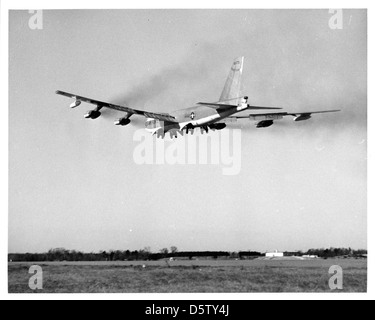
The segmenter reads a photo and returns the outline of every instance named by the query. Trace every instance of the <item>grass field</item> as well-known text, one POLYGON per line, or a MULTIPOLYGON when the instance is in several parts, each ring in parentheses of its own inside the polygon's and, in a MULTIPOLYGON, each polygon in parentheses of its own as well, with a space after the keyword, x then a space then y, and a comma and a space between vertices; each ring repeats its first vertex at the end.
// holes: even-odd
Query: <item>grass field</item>
POLYGON ((367 260, 342 259, 320 260, 283 260, 249 260, 237 261, 229 260, 173 261, 168 263, 164 261, 150 262, 119 262, 71 263, 67 262, 45 263, 8 263, 8 283, 9 293, 208 293, 286 292, 332 292, 328 284, 331 276, 328 272, 332 265, 342 266, 344 283, 342 292, 367 292, 367 260), (43 290, 32 291, 29 287, 29 280, 32 275, 28 273, 31 265, 40 265, 43 270, 43 290))

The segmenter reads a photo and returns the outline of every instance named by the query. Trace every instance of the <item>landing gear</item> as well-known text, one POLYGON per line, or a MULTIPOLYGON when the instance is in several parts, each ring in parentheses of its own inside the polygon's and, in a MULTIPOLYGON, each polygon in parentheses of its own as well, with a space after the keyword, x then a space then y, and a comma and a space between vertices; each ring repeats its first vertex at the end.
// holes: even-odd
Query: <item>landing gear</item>
POLYGON ((201 128, 201 132, 202 134, 207 133, 209 132, 209 128, 206 126, 202 126, 201 128))
POLYGON ((184 127, 182 133, 184 130, 187 135, 190 131, 192 135, 194 132, 194 126, 191 124, 189 124, 184 127))

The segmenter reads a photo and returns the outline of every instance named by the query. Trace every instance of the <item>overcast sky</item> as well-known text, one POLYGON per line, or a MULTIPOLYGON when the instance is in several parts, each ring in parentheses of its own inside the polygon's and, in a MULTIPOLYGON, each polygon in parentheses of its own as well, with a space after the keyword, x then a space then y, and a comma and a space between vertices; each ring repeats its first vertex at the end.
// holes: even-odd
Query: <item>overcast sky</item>
POLYGON ((43 11, 43 30, 30 30, 28 11, 14 11, 10 13, 9 198, 9 252, 41 252, 57 247, 87 251, 141 249, 147 246, 155 251, 175 245, 181 250, 291 250, 327 247, 367 248, 366 204, 367 118, 367 15, 365 10, 343 11, 343 30, 329 29, 329 10, 161 10, 155 11, 120 10, 116 11, 43 11), (82 117, 91 107, 85 104, 73 110, 68 107, 71 101, 54 93, 58 89, 110 102, 126 103, 133 107, 152 111, 167 112, 191 106, 197 101, 217 101, 234 57, 245 56, 243 88, 253 105, 282 106, 286 111, 340 109, 341 113, 314 116, 310 121, 297 123, 288 118, 267 129, 256 129, 253 122, 245 121, 233 128, 241 128, 241 173, 235 176, 222 175, 223 165, 137 165, 133 159, 135 131, 142 127, 142 119, 127 127, 115 127, 112 121, 122 115, 109 112, 94 122, 82 117))

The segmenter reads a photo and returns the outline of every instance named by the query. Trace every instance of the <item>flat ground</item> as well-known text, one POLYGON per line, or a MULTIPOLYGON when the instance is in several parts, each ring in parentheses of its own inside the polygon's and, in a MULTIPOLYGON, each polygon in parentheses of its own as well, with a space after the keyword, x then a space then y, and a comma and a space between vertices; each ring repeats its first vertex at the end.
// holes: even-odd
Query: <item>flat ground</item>
POLYGON ((8 283, 9 293, 175 293, 237 293, 260 292, 332 292, 328 285, 330 277, 329 270, 332 265, 339 265, 343 270, 343 292, 367 292, 367 260, 343 259, 311 260, 275 259, 273 260, 211 260, 139 262, 79 262, 75 263, 65 262, 45 263, 8 263, 8 283), (43 270, 43 290, 33 291, 29 288, 29 280, 32 275, 28 273, 31 265, 40 265, 43 270))

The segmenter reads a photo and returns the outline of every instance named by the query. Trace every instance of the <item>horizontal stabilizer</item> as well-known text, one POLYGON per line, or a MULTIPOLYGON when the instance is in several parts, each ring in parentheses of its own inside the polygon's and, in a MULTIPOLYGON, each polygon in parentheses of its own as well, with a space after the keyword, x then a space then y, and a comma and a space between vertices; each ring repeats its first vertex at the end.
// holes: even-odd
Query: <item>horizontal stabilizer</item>
POLYGON ((269 110, 282 109, 284 108, 278 107, 269 107, 255 106, 251 106, 249 104, 247 109, 252 110, 269 110))
MULTIPOLYGON (((217 109, 221 109, 222 110, 230 108, 236 108, 239 106, 235 105, 224 104, 216 103, 212 103, 200 102, 196 104, 200 105, 210 107, 217 109)), ((250 110, 270 110, 281 109, 283 108, 275 107, 268 107, 254 106, 248 105, 247 109, 250 110)))
POLYGON ((216 109, 226 109, 230 108, 237 107, 237 105, 224 104, 216 103, 209 103, 203 102, 199 102, 196 104, 210 107, 214 107, 216 109))

